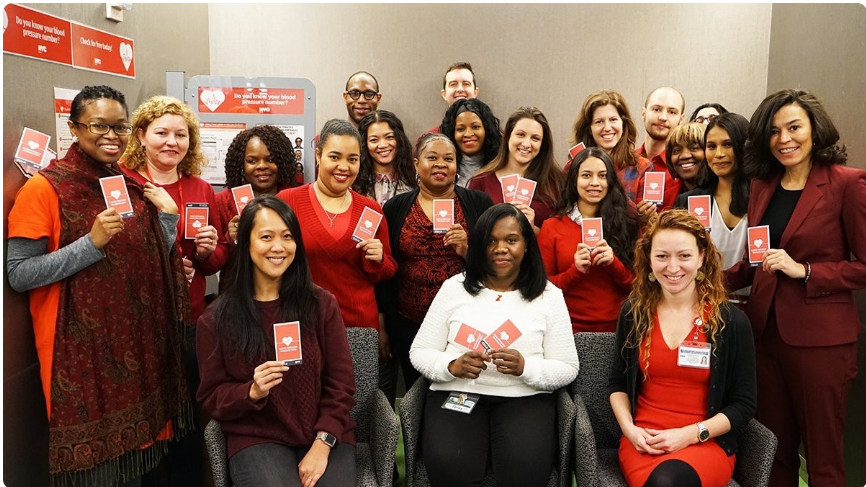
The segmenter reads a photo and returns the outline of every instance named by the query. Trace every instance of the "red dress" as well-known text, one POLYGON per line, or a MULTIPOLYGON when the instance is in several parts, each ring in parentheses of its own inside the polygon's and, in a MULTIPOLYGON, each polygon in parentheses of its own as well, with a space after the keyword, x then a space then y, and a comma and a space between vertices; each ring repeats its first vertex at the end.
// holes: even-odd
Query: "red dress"
MULTIPOLYGON (((707 419, 710 370, 677 366, 678 348, 669 349, 663 338, 657 316, 655 316, 651 335, 649 376, 641 385, 635 408, 635 426, 662 430, 681 427, 707 419)), ((622 472, 629 486, 643 486, 653 469, 663 461, 677 459, 685 462, 697 471, 703 487, 726 486, 732 477, 735 461, 735 455, 728 457, 715 440, 711 439, 703 443, 696 443, 674 453, 652 455, 638 452, 626 437, 620 438, 619 459, 622 472)), ((643 367, 645 352, 641 343, 639 364, 643 367)), ((699 341, 706 342, 706 334, 699 332, 699 341)))

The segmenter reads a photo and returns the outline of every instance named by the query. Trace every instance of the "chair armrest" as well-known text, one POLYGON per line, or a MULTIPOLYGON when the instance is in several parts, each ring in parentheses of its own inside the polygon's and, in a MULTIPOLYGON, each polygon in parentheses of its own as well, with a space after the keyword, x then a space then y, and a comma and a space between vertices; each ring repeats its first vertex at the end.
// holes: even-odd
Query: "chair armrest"
POLYGON ((597 452, 594 433, 585 404, 580 395, 574 395, 575 413, 575 428, 574 471, 578 486, 584 487, 593 487, 597 485, 599 481, 597 452))
POLYGON ((407 485, 415 478, 415 467, 420 454, 420 433, 426 395, 430 385, 428 378, 420 377, 406 393, 402 399, 399 407, 401 428, 403 433, 404 454, 407 485))
POLYGON ((767 486, 775 452, 779 441, 772 432, 756 420, 752 418, 738 435, 738 443, 739 449, 733 478, 743 487, 762 487, 767 486))
POLYGON ((556 396, 557 412, 557 433, 559 440, 558 483, 559 487, 571 487, 571 464, 574 433, 574 425, 576 413, 575 405, 570 396, 567 388, 561 388, 553 392, 556 396))
POLYGON ((369 398, 373 422, 370 434, 370 451, 379 485, 386 486, 392 485, 393 470, 395 462, 396 449, 398 440, 398 428, 396 416, 383 392, 377 389, 374 394, 369 398))
POLYGON ((204 437, 212 469, 214 480, 214 487, 229 487, 231 483, 228 471, 228 463, 226 441, 219 420, 211 419, 206 426, 204 433, 204 437))

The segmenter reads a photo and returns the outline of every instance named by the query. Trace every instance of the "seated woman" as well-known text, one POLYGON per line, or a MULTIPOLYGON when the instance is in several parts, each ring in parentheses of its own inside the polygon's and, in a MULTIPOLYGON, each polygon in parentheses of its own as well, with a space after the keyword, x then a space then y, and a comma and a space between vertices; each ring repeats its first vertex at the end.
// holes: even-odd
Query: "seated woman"
POLYGON ((703 124, 707 124, 713 120, 716 117, 722 114, 728 113, 728 109, 717 103, 706 103, 697 107, 690 117, 689 122, 695 122, 703 124))
POLYGON ((546 486, 557 453, 555 399, 551 392, 568 384, 576 377, 579 365, 566 307, 561 291, 547 281, 532 226, 522 212, 512 205, 500 204, 487 209, 470 232, 465 272, 446 280, 433 301, 410 350, 411 364, 432 382, 423 414, 422 452, 432 486, 480 485, 486 470, 489 451, 497 486, 546 486))
POLYGON ((542 112, 534 107, 521 107, 510 116, 505 125, 504 141, 497 156, 477 173, 469 183, 468 188, 486 192, 495 204, 504 202, 502 186, 499 180, 504 176, 515 174, 536 182, 535 194, 530 204, 512 203, 525 214, 537 235, 544 220, 550 217, 554 206, 559 197, 564 177, 554 156, 552 135, 548 121, 542 112))
POLYGON ((639 223, 636 211, 629 203, 609 156, 601 148, 593 147, 579 152, 569 170, 561 199, 554 209, 555 217, 546 220, 538 236, 538 241, 545 268, 551 282, 563 291, 571 319, 573 332, 614 332, 620 307, 631 289, 633 250, 638 234, 639 223), (583 242, 583 218, 602 217, 604 238, 593 249, 583 242))
POLYGON ((355 402, 354 373, 344 326, 336 300, 332 294, 312 283, 299 221, 286 203, 270 195, 262 195, 246 206, 241 215, 238 233, 238 261, 230 287, 205 311, 198 323, 197 347, 202 379, 197 398, 212 416, 219 420, 226 436, 230 475, 234 485, 259 487, 306 486, 355 486, 354 422, 349 413, 355 402), (276 359, 274 324, 299 321, 299 338, 302 363, 289 367, 276 359))
POLYGON ((457 162, 458 169, 457 184, 465 188, 471 178, 482 168, 495 158, 499 151, 502 139, 499 119, 495 117, 491 109, 483 102, 474 97, 473 99, 458 99, 450 106, 442 121, 441 128, 441 133, 445 134, 459 150, 457 162))
POLYGON ((676 127, 672 129, 666 143, 665 149, 667 156, 666 164, 668 172, 675 181, 670 188, 665 188, 663 209, 670 209, 675 203, 676 197, 685 192, 690 191, 701 185, 706 178, 707 168, 704 149, 704 137, 706 128, 703 124, 691 122, 676 127))
POLYGON ((737 450, 737 433, 753 416, 756 406, 755 352, 750 322, 741 311, 727 302, 724 288, 721 257, 702 224, 685 210, 673 209, 652 217, 635 249, 635 278, 631 295, 621 311, 616 334, 616 352, 610 376, 611 405, 622 432, 619 449, 619 461, 622 472, 629 486, 721 487, 727 485, 733 473, 737 450))
POLYGON ((361 135, 361 155, 359 171, 352 188, 360 194, 376 201, 381 206, 393 196, 409 191, 417 187, 416 177, 413 163, 411 142, 406 135, 402 122, 394 113, 383 110, 377 110, 365 116, 361 121, 358 128, 361 135))

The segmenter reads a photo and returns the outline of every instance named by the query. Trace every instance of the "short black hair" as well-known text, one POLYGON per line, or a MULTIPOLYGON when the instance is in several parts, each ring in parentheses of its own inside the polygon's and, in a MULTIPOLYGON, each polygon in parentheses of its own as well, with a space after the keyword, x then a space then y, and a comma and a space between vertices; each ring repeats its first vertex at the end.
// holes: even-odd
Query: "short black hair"
POLYGON ((693 112, 689 120, 691 122, 695 122, 698 112, 705 108, 711 107, 718 111, 720 115, 724 114, 729 112, 725 107, 720 104, 716 103, 704 103, 696 108, 693 112))
POLYGON ((114 100, 120 103, 128 117, 129 113, 124 94, 119 91, 111 87, 104 85, 88 85, 83 88, 74 98, 71 105, 70 118, 73 121, 78 121, 84 110, 86 102, 99 99, 107 99, 114 100))
POLYGON ((352 79, 357 76, 363 74, 370 76, 373 80, 376 86, 376 91, 379 91, 379 85, 378 81, 375 76, 370 73, 366 71, 359 71, 354 73, 347 79, 346 86, 345 90, 348 91, 349 89, 349 85, 352 79))

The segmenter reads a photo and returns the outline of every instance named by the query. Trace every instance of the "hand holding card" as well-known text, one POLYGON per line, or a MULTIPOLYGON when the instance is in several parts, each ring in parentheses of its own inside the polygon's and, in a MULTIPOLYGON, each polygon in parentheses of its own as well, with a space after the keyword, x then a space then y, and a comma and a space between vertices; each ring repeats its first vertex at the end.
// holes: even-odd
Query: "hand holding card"
POLYGON ((132 216, 134 212, 124 178, 122 175, 100 178, 99 181, 107 209, 115 209, 120 216, 124 218, 132 216))
POLYGON ((602 218, 582 218, 582 233, 583 243, 587 245, 593 250, 603 239, 603 233, 602 218))
POLYGON ((302 351, 301 346, 300 325, 298 321, 292 322, 273 324, 276 355, 276 360, 287 366, 302 364, 302 351))
POLYGON ((247 184, 241 186, 235 187, 231 189, 238 215, 241 213, 245 206, 251 202, 255 197, 251 184, 247 184))
POLYGON ((666 172, 646 172, 644 178, 644 193, 643 200, 659 204, 663 203, 664 199, 665 181, 666 172))
POLYGON ((711 195, 701 195, 699 196, 688 196, 688 209, 689 213, 695 216, 704 227, 709 230, 711 226, 711 195))
POLYGON ((503 194, 503 203, 509 203, 513 202, 517 187, 520 176, 516 174, 512 174, 504 176, 500 179, 500 182, 503 194))
POLYGON ((353 232, 352 239, 358 242, 374 239, 379 226, 383 218, 383 215, 369 207, 365 207, 353 232))
POLYGON ((454 223, 454 200, 450 199, 433 199, 433 227, 434 233, 446 233, 450 230, 454 223))
POLYGON ((747 228, 747 239, 749 259, 751 265, 756 266, 762 263, 765 254, 769 248, 770 241, 769 228, 768 224, 763 226, 751 227, 747 228))
POLYGON ((187 203, 185 207, 185 231, 184 235, 185 239, 194 239, 200 229, 208 225, 209 208, 207 203, 187 203))

